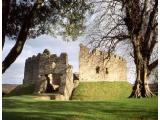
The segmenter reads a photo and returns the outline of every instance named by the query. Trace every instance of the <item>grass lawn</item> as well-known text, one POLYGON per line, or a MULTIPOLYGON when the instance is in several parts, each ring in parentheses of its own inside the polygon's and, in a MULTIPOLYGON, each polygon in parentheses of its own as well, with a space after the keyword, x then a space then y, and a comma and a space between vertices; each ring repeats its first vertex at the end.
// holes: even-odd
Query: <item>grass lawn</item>
POLYGON ((158 98, 156 97, 150 99, 144 98, 146 99, 124 99, 107 101, 50 101, 46 100, 46 101, 37 99, 33 96, 16 96, 12 97, 4 97, 3 100, 3 108, 2 119, 5 120, 157 120, 158 118, 158 98))
POLYGON ((99 101, 108 100, 120 99, 127 98, 129 96, 132 90, 132 85, 127 82, 81 82, 77 88, 75 90, 73 94, 73 95, 72 99, 77 100, 95 100, 93 101, 101 100, 99 101))
POLYGON ((135 99, 129 99, 127 98, 131 91, 130 92, 131 85, 124 83, 106 83, 102 82, 100 83, 81 83, 78 87, 74 92, 73 97, 71 97, 75 100, 67 101, 57 101, 45 100, 41 100, 35 96, 27 95, 4 97, 3 96, 2 104, 3 102, 2 116, 2 120, 158 120, 158 97, 149 98, 135 99))

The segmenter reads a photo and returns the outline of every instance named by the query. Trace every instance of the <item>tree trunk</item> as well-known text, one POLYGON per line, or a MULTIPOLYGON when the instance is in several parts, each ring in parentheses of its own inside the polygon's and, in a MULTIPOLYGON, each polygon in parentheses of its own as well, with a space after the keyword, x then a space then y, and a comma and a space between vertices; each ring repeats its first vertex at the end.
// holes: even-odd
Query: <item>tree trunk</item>
MULTIPOLYGON (((136 98, 147 97, 151 97, 155 95, 150 91, 150 89, 148 84, 148 80, 147 69, 145 66, 147 65, 142 64, 138 66, 141 66, 140 68, 138 67, 136 67, 137 75, 135 83, 133 87, 133 89, 131 95, 130 94, 129 98, 136 98)), ((137 66, 139 65, 135 65, 137 66)))
POLYGON ((37 9, 38 3, 35 3, 32 9, 28 15, 26 15, 26 18, 25 18, 22 26, 17 39, 16 43, 10 51, 4 60, 3 59, 2 66, 2 73, 4 73, 17 58, 20 54, 22 51, 27 38, 28 32, 31 25, 32 20, 37 9))
POLYGON ((5 42, 5 37, 7 25, 8 20, 8 16, 10 8, 10 0, 3 0, 2 3, 2 17, 3 15, 2 20, 2 49, 3 49, 5 42))
POLYGON ((136 65, 136 72, 137 74, 135 83, 133 87, 131 95, 130 94, 129 98, 133 97, 136 98, 140 98, 141 96, 142 80, 141 82, 141 71, 139 66, 141 65, 136 65))
POLYGON ((149 63, 147 59, 147 57, 145 57, 145 51, 141 48, 140 43, 141 38, 138 36, 137 36, 133 39, 134 55, 134 59, 136 67, 136 80, 134 85, 133 88, 131 95, 130 94, 129 98, 135 98, 148 97, 152 97, 154 95, 150 90, 149 86, 148 85, 148 71, 149 73, 148 67, 148 63, 149 63))
POLYGON ((142 97, 152 97, 154 95, 150 90, 148 83, 148 70, 146 62, 145 62, 143 66, 142 77, 143 75, 142 81, 143 85, 142 83, 142 87, 141 91, 142 97))

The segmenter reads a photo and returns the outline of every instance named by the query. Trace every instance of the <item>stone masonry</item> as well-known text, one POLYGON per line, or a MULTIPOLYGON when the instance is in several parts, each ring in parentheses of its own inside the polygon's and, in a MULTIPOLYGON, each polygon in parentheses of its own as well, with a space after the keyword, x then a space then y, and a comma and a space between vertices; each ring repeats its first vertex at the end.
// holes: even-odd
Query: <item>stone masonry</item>
POLYGON ((80 80, 81 82, 90 81, 126 81, 127 79, 127 62, 121 57, 114 54, 113 54, 108 58, 107 59, 108 54, 105 52, 100 51, 96 49, 90 51, 90 49, 85 46, 81 44, 80 44, 79 65, 79 74, 75 73, 74 75, 72 71, 72 66, 68 64, 68 57, 66 53, 62 53, 59 57, 55 54, 50 54, 50 53, 46 48, 42 54, 40 53, 36 56, 34 55, 26 60, 25 65, 24 79, 23 82, 25 84, 31 84, 31 83, 35 84, 35 89, 34 93, 37 94, 50 93, 55 95, 53 99, 60 100, 69 100, 72 94, 73 89, 75 89, 78 85, 80 80))
POLYGON ((111 54, 109 58, 107 60, 108 54, 108 53, 100 51, 96 49, 93 49, 91 52, 90 49, 85 46, 81 44, 80 45, 80 53, 79 57, 80 61, 79 68, 79 78, 81 82, 86 81, 127 81, 127 64, 126 60, 125 60, 121 57, 114 54, 111 54))
POLYGON ((73 88, 74 88, 73 77, 72 66, 68 64, 68 57, 66 53, 61 53, 60 58, 59 56, 58 58, 56 54, 50 54, 50 53, 47 49, 45 50, 44 50, 43 54, 40 54, 40 53, 36 56, 31 57, 26 60, 25 66, 25 70, 23 83, 25 84, 29 84, 34 83, 35 85, 35 89, 34 93, 38 94, 47 93, 56 93, 55 99, 65 100, 69 100, 70 95, 71 96, 73 88))

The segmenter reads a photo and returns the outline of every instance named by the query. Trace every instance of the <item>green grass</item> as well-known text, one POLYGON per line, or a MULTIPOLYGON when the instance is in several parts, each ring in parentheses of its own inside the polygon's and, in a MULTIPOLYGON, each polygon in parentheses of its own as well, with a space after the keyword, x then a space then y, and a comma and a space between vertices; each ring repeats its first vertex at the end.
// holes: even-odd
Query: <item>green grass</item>
POLYGON ((149 98, 135 99, 128 99, 128 97, 131 92, 131 84, 124 82, 89 82, 87 83, 81 83, 76 90, 75 90, 71 101, 58 101, 44 100, 40 100, 37 96, 29 95, 20 95, 23 94, 31 94, 33 91, 33 86, 21 86, 16 92, 15 90, 13 95, 18 95, 20 96, 15 96, 3 97, 2 104, 3 104, 2 115, 2 120, 37 120, 158 120, 158 97, 149 98), (25 88, 30 88, 28 89, 25 88))
POLYGON ((109 100, 118 99, 122 99, 126 98, 130 95, 132 88, 131 84, 130 84, 127 82, 81 82, 74 92, 73 95, 72 99, 79 100, 109 100))
POLYGON ((95 101, 53 101, 45 100, 47 101, 35 99, 35 97, 33 96, 14 96, 12 97, 4 97, 3 100, 3 107, 2 116, 3 120, 157 120, 158 118, 158 109, 157 107, 158 101, 157 97, 155 97, 148 99, 147 98, 143 99, 130 99, 126 98, 118 100, 95 101))
POLYGON ((33 94, 34 90, 34 86, 36 85, 32 84, 26 84, 24 85, 19 85, 7 95, 9 96, 13 96, 24 95, 28 95, 33 94))

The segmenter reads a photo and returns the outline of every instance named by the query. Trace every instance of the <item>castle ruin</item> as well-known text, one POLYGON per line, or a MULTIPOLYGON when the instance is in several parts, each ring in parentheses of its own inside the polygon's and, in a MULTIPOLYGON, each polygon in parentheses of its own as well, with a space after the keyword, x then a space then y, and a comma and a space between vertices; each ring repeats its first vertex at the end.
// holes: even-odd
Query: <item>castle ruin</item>
POLYGON ((54 99, 57 99, 68 100, 72 93, 72 91, 74 87, 73 77, 72 66, 68 64, 68 57, 66 53, 61 53, 60 57, 56 57, 58 56, 55 54, 50 54, 50 53, 47 49, 45 50, 44 50, 43 54, 40 54, 40 53, 36 56, 31 57, 26 60, 25 65, 24 79, 23 82, 25 84, 35 84, 35 89, 34 93, 37 94, 49 93, 53 93, 55 94, 54 99))
POLYGON ((80 43, 79 66, 79 75, 73 73, 72 69, 73 69, 71 65, 68 64, 68 57, 66 53, 62 53, 59 57, 55 54, 50 54, 50 53, 46 48, 42 54, 39 53, 37 56, 33 56, 28 58, 25 63, 25 70, 24 75, 23 84, 33 84, 35 85, 35 89, 34 93, 37 94, 45 94, 49 93, 54 94, 53 99, 60 100, 69 100, 72 94, 73 89, 77 87, 80 80, 81 81, 126 81, 127 79, 127 63, 123 58, 113 54, 111 56, 108 60, 107 55, 107 53, 105 52, 100 51, 96 49, 90 51, 90 49, 85 46, 81 44, 80 43))
POLYGON ((79 71, 80 81, 127 81, 127 61, 121 57, 114 54, 111 54, 109 58, 108 56, 108 53, 103 51, 100 51, 96 49, 93 49, 91 52, 90 49, 85 46, 81 44, 80 43, 80 48, 79 67, 79 71))

